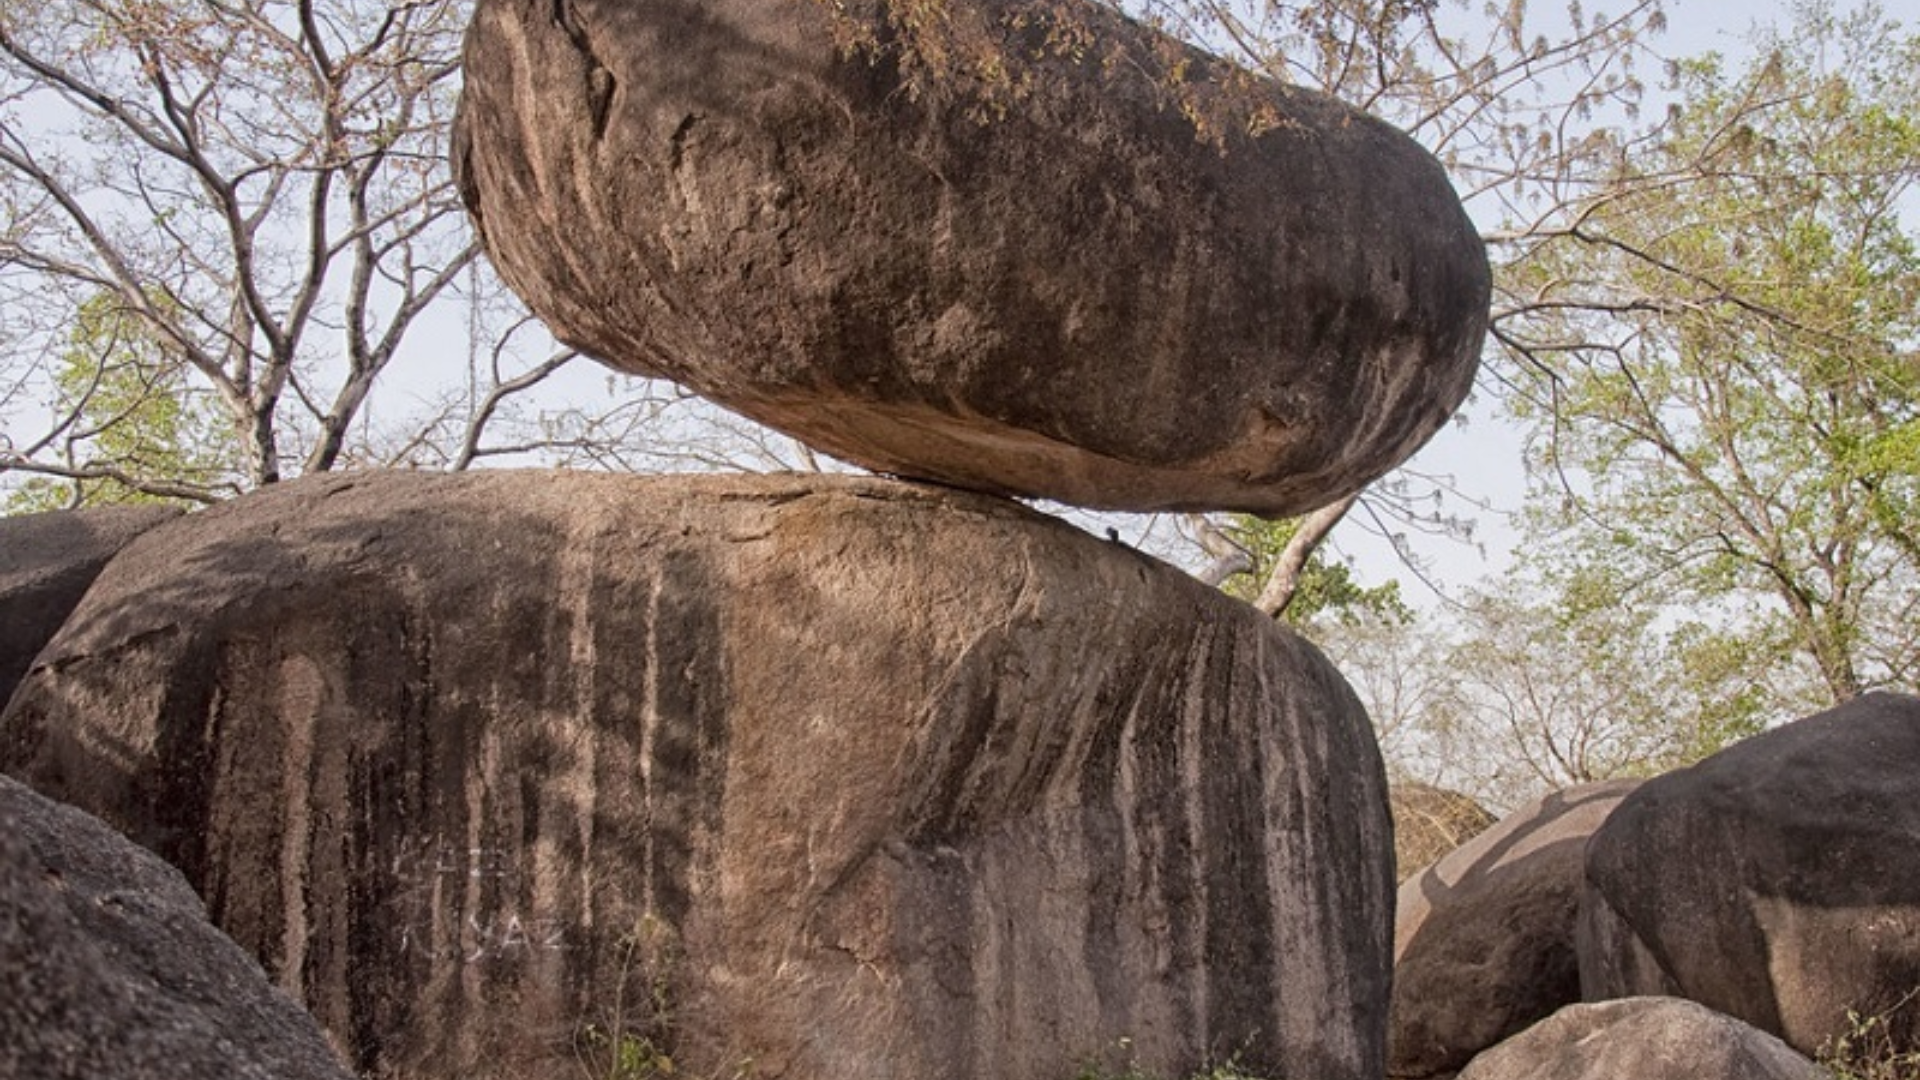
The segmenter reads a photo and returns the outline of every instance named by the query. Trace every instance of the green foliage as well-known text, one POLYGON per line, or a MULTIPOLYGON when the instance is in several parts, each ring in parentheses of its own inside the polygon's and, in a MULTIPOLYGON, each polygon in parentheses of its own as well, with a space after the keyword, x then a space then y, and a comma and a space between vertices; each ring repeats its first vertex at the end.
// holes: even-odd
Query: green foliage
POLYGON ((1534 426, 1530 461, 1544 485, 1528 525, 1537 564, 1564 581, 1600 569, 1607 584, 1596 602, 1640 606, 1675 625, 1683 669, 1722 681, 1744 671, 1750 688, 1729 701, 1715 728, 1726 733, 1875 688, 1920 684, 1920 630, 1910 603, 1920 584, 1920 363, 1920 239, 1902 208, 1920 188, 1920 37, 1903 36, 1870 9, 1843 20, 1821 4, 1804 4, 1794 27, 1748 70, 1730 75, 1716 56, 1678 65, 1674 84, 1682 99, 1656 143, 1621 159, 1616 183, 1591 202, 1570 232, 1509 269, 1518 290, 1539 304, 1503 338, 1528 361, 1517 366, 1516 415, 1534 426), (1805 671, 1814 692, 1768 697, 1766 672, 1805 671))
POLYGON ((593 1080, 650 1080, 676 1075, 672 1058, 645 1036, 623 1031, 613 1031, 591 1024, 582 1030, 580 1051, 589 1077, 593 1080))
MULTIPOLYGON (((1323 546, 1315 550, 1303 567, 1293 599, 1282 615, 1285 621, 1298 627, 1329 618, 1350 622, 1367 616, 1404 622, 1411 614, 1401 596, 1397 580, 1371 587, 1358 583, 1349 566, 1331 559, 1323 546)), ((1221 524, 1221 532, 1252 559, 1252 569, 1227 579, 1220 587, 1228 594, 1251 603, 1260 595, 1275 565, 1300 528, 1300 519, 1269 520, 1246 514, 1232 514, 1221 524)))
POLYGON ((1818 1062, 1832 1073, 1836 1080, 1920 1080, 1920 1051, 1896 1037, 1891 1020, 1896 1013, 1912 1005, 1919 990, 1908 994, 1889 1009, 1869 1014, 1848 1010, 1848 1031, 1825 1041, 1816 1055, 1818 1062))
POLYGON ((599 1018, 583 1024, 575 1034, 574 1053, 586 1080, 651 1080, 675 1075, 675 1063, 664 1047, 671 1020, 670 974, 677 961, 677 947, 673 933, 663 922, 648 916, 618 941, 619 957, 612 973, 615 990, 599 1018), (633 1000, 628 990, 638 976, 644 983, 643 1000, 633 1000))
POLYGON ((184 359, 111 295, 99 294, 82 304, 53 371, 54 409, 68 420, 64 440, 66 461, 76 468, 108 474, 92 479, 62 480, 35 478, 18 487, 5 501, 6 514, 78 506, 177 501, 119 480, 159 476, 176 485, 211 488, 233 473, 240 454, 230 425, 224 423, 217 407, 192 388, 184 359))

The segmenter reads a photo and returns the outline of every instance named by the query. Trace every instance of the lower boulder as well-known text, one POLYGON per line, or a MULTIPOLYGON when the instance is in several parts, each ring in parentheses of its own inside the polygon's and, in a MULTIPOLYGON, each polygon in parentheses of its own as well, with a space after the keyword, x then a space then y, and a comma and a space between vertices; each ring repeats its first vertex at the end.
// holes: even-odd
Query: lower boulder
POLYGON ((1398 897, 1387 1076, 1398 1078, 1424 1078, 1454 1073, 1480 1052, 1582 997, 1575 941, 1585 842, 1639 782, 1610 781, 1555 792, 1518 810, 1401 885, 1398 897))
POLYGON ((177 509, 158 506, 121 506, 39 513, 0 518, 0 708, 43 646, 51 639, 108 560, 134 537, 180 513, 177 509))
POLYGON ((1910 1007, 1920 981, 1920 774, 1920 697, 1871 693, 1834 709, 1750 738, 1689 768, 1650 780, 1626 799, 1594 836, 1588 848, 1580 946, 1583 989, 1588 1000, 1653 993, 1685 997, 1774 1033, 1806 1054, 1851 1031, 1851 1015, 1881 1018, 1893 1046, 1920 1046, 1920 1008, 1910 1007))
POLYGON ((1771 1035, 1687 1000, 1647 997, 1569 1006, 1474 1059, 1456 1080, 1782 1080, 1833 1080, 1830 1074, 1771 1035))
POLYGON ((989 496, 860 478, 636 478, 557 473, 351 475, 296 481, 202 513, 114 560, 0 718, 0 765, 110 820, 184 869, 218 920, 315 1013, 365 1074, 490 1080, 670 1059, 677 1074, 841 1079, 1062 1077, 1123 1038, 1141 1067, 1176 1075, 1229 1057, 1254 1074, 1358 1080, 1381 1074, 1389 958, 1391 858, 1384 775, 1364 710, 1324 658, 1270 620, 1143 555, 989 496))
POLYGON ((16 782, 0 776, 0 1076, 22 1080, 206 1080, 350 1080, 314 1021, 272 985, 251 957, 207 922, 200 900, 176 870, 89 816, 41 797, 16 782))

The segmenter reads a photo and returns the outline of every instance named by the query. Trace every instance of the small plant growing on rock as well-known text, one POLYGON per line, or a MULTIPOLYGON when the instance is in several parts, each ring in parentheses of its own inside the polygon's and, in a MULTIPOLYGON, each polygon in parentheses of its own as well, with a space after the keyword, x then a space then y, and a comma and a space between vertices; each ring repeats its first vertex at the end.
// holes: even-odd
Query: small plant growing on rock
MULTIPOLYGON (((1126 1063, 1116 1071, 1097 1061, 1087 1063, 1075 1074, 1073 1080, 1164 1080, 1160 1076, 1140 1066, 1132 1052, 1132 1039, 1122 1038, 1116 1044, 1126 1063)), ((1184 1080, 1263 1080, 1241 1070, 1234 1059, 1229 1059, 1226 1063, 1212 1066, 1192 1075, 1184 1080)))
POLYGON ((1913 1002, 1920 991, 1917 987, 1886 1010, 1870 1014, 1848 1010, 1848 1030, 1822 1044, 1816 1056, 1819 1063, 1833 1074, 1836 1080, 1920 1080, 1920 1049, 1911 1048, 1895 1037, 1890 1022, 1893 1015, 1913 1002))
POLYGON ((654 1080, 676 1074, 672 1058, 646 1037, 628 1032, 608 1030, 597 1025, 589 1025, 582 1030, 579 1038, 582 1063, 592 1080, 654 1080))
POLYGON ((619 938, 620 956, 614 997, 602 1017, 579 1028, 575 1037, 575 1055, 587 1080, 655 1080, 676 1075, 673 1059, 649 1031, 664 1032, 670 1015, 666 965, 671 955, 671 939, 664 926, 649 916, 632 932, 619 938), (627 1000, 629 976, 642 965, 651 972, 647 982, 647 1002, 641 1003, 627 1000))

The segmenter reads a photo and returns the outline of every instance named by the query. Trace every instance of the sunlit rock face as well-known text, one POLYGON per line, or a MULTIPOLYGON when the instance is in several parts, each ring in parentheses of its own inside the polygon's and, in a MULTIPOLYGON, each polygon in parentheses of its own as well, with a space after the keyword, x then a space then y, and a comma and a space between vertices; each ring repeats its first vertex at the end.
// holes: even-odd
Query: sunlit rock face
POLYGON ((1391 844, 1384 773, 1364 710, 1323 656, 1269 618, 1150 558, 995 497, 879 479, 623 477, 544 473, 327 475, 279 485, 154 529, 110 562, 0 717, 0 767, 104 818, 182 869, 222 927, 307 1005, 364 1075, 481 1080, 572 1075, 620 1050, 669 1054, 679 1075, 944 1080, 1069 1076, 1125 1039, 1141 1068, 1179 1077, 1231 1055, 1252 1075, 1374 1080, 1382 1074, 1391 929, 1391 844))
POLYGON ((1182 114, 1183 98, 1229 78, 1215 61, 1089 3, 946 0, 956 35, 997 67, 985 80, 935 72, 910 87, 892 60, 838 48, 835 41, 875 22, 871 5, 772 0, 481 0, 471 27, 454 157, 465 200, 499 272, 561 337, 623 370, 669 378, 820 449, 882 472, 1093 507, 1227 509, 1291 515, 1335 500, 1394 467, 1434 433, 1468 393, 1486 325, 1490 283, 1484 249, 1439 164, 1402 132, 1321 95, 1260 81, 1227 98, 1218 139, 1203 138, 1182 114), (1066 7, 1091 32, 1077 61, 1046 42, 1044 7, 1066 7))

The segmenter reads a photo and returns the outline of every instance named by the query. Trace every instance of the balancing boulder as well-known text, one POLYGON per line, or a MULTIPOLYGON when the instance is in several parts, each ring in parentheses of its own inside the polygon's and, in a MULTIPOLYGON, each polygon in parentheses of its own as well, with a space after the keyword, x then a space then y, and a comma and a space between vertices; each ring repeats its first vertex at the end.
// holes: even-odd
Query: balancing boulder
POLYGON ((1404 133, 1324 96, 1256 79, 1086 1, 946 0, 945 38, 900 44, 868 4, 773 0, 480 0, 469 34, 454 156, 463 196, 499 272, 560 337, 622 370, 668 378, 827 452, 879 471, 1093 507, 1226 509, 1290 515, 1336 500, 1400 463, 1440 427, 1469 390, 1485 330, 1490 286, 1484 248, 1438 163, 1404 133), (1211 117, 1219 137, 1204 137, 1187 114, 1211 117), (842 46, 866 35, 879 43, 867 52, 842 46))

